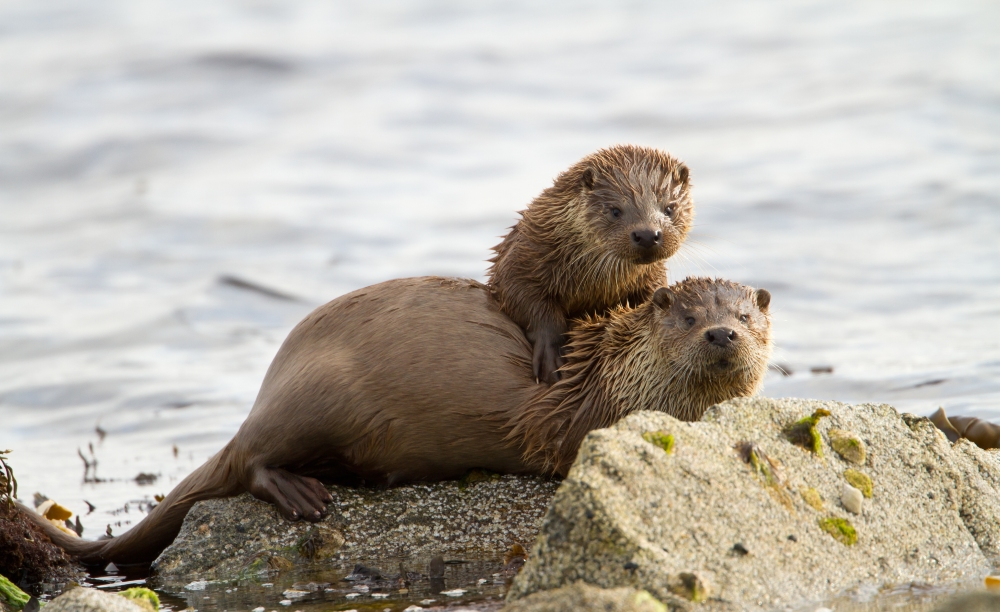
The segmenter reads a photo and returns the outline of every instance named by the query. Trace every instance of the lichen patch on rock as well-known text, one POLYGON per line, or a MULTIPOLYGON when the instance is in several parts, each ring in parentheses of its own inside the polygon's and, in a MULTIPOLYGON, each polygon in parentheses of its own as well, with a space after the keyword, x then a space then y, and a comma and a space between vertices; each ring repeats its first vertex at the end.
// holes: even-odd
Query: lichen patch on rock
POLYGON ((821 529, 846 546, 853 546, 857 541, 857 534, 855 529, 849 520, 837 517, 819 518, 819 525, 821 529))
POLYGON ((855 435, 850 432, 832 428, 827 433, 827 435, 830 445, 837 454, 843 459, 848 462, 860 465, 865 463, 867 453, 864 443, 855 435))
POLYGON ((871 498, 873 494, 873 486, 872 479, 866 474, 857 470, 851 469, 847 469, 843 474, 846 481, 861 492, 865 498, 871 498))
POLYGON ((673 435, 663 431, 651 432, 642 433, 643 439, 652 444, 661 448, 668 454, 673 452, 675 441, 673 435))
POLYGON ((821 511, 823 508, 824 501, 822 496, 817 489, 810 487, 808 488, 804 488, 799 491, 806 504, 815 509, 821 511))

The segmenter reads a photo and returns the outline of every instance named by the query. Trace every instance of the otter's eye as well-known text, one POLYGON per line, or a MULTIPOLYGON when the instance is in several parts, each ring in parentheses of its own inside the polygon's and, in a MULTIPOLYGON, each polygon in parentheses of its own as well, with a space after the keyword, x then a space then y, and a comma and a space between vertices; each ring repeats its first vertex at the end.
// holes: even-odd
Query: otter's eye
POLYGON ((673 217, 675 210, 674 204, 670 204, 672 205, 668 205, 664 210, 664 213, 666 216, 673 217))
POLYGON ((741 314, 743 315, 740 315, 739 319, 741 323, 746 324, 749 322, 749 316, 745 314, 741 314))
POLYGON ((619 208, 615 207, 614 207, 610 209, 610 213, 613 218, 617 219, 621 217, 622 216, 622 212, 619 208))
POLYGON ((686 323, 688 327, 692 327, 696 322, 696 321, 694 317, 686 317, 685 319, 685 323, 686 323))

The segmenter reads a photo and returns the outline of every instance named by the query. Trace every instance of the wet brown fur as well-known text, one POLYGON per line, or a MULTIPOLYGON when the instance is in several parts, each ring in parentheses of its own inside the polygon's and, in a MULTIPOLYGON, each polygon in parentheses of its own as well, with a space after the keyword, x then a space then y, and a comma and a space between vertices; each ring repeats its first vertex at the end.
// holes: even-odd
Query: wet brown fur
POLYGON ((148 563, 174 539, 189 508, 198 500, 236 495, 244 491, 275 504, 285 517, 318 520, 331 496, 317 479, 348 484, 395 484, 456 478, 476 467, 503 473, 565 473, 584 434, 637 409, 658 409, 693 420, 711 403, 755 391, 765 370, 769 327, 766 312, 753 306, 753 290, 723 281, 692 280, 657 292, 652 301, 634 309, 619 308, 605 319, 590 317, 571 333, 565 379, 553 387, 537 383, 531 373, 531 349, 521 329, 499 311, 483 284, 461 279, 426 277, 390 281, 347 294, 315 310, 290 333, 268 370, 254 406, 235 437, 220 452, 186 478, 136 527, 115 539, 93 542, 72 538, 49 526, 45 533, 66 550, 86 563, 148 563), (714 382, 700 371, 717 358, 690 348, 705 327, 753 309, 754 325, 746 337, 760 345, 738 357, 749 380, 714 382), (693 312, 699 324, 679 332, 673 324, 693 312))
POLYGON ((665 260, 677 251, 691 228, 694 214, 688 170, 684 164, 663 151, 624 144, 591 154, 564 172, 521 213, 521 218, 494 250, 488 284, 501 309, 524 330, 534 348, 533 365, 536 377, 554 383, 552 372, 561 362, 558 350, 563 341, 569 319, 590 315, 603 315, 614 307, 640 304, 667 282, 665 260), (659 230, 663 236, 656 248, 640 249, 632 243, 632 230, 659 230), (612 216, 615 209, 621 213, 619 219, 612 216))
POLYGON ((562 379, 545 394, 517 411, 507 438, 520 441, 528 458, 544 470, 565 475, 585 435, 593 429, 607 427, 634 410, 647 409, 664 411, 682 420, 699 420, 708 407, 731 398, 752 395, 760 388, 770 355, 769 294, 730 281, 693 278, 657 291, 653 300, 633 309, 619 307, 605 317, 591 317, 575 322, 567 338, 567 362, 562 369, 562 379), (730 352, 715 350, 702 341, 705 330, 728 326, 736 330, 737 339, 730 352), (723 370, 714 365, 724 357, 734 366, 723 370), (740 323, 740 315, 748 316, 747 323, 740 323))

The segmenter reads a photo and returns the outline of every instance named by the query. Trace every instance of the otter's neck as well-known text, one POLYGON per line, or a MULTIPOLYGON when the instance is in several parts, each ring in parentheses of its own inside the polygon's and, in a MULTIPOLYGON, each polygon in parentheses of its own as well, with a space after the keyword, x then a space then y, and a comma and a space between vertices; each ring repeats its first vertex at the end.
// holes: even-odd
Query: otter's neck
POLYGON ((540 470, 564 473, 572 462, 580 443, 589 431, 609 426, 630 412, 644 408, 657 409, 662 403, 665 390, 662 373, 657 374, 659 351, 649 330, 653 329, 653 304, 647 303, 635 309, 617 309, 608 316, 578 320, 568 335, 566 361, 560 381, 517 410, 509 423, 511 429, 508 438, 522 447, 526 458, 535 463, 540 470))
POLYGON ((574 374, 566 378, 567 385, 562 400, 576 405, 567 431, 568 439, 581 438, 590 430, 609 426, 633 411, 643 409, 662 410, 669 399, 674 376, 664 375, 678 369, 668 354, 664 354, 662 343, 654 334, 657 325, 654 305, 648 302, 636 308, 616 310, 607 317, 577 327, 568 333, 566 372, 574 374))

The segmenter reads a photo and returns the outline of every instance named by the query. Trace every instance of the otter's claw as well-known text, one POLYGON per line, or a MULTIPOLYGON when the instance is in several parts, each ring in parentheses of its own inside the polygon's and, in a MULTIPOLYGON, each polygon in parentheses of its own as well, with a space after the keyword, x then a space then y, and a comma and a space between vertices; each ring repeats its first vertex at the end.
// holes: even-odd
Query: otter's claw
POLYGON ((257 498, 274 504, 285 518, 294 521, 304 519, 314 522, 319 521, 326 512, 326 504, 332 501, 332 497, 319 481, 313 478, 300 476, 279 468, 261 468, 256 471, 249 490, 257 498))
POLYGON ((556 383, 561 378, 558 369, 563 365, 564 361, 561 355, 559 341, 553 342, 540 338, 535 342, 533 354, 533 371, 536 379, 550 385, 556 383))

